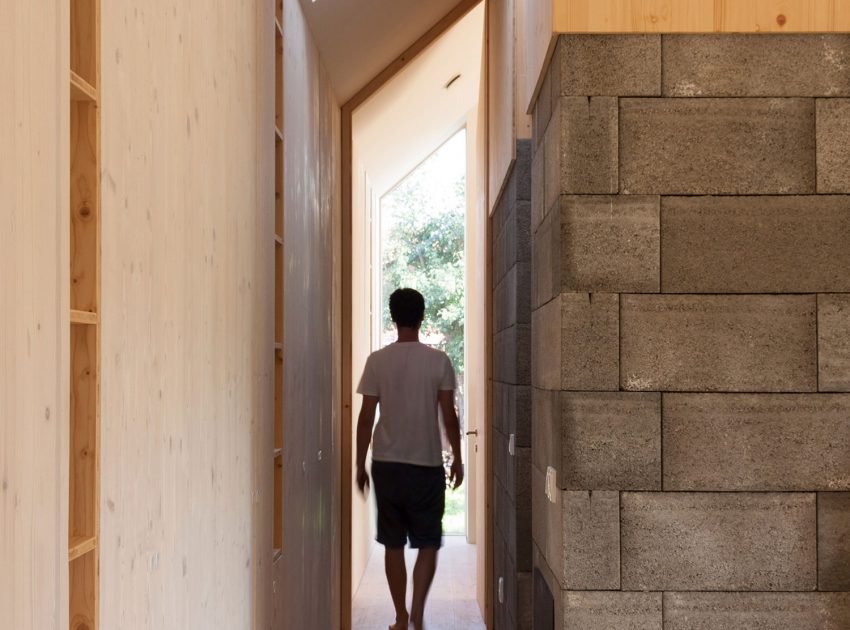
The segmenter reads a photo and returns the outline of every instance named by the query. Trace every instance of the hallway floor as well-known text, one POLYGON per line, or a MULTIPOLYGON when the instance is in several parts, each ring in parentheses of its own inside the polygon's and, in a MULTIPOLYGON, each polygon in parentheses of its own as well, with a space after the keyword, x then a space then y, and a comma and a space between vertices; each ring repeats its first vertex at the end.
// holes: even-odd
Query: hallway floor
MULTIPOLYGON (((469 545, 462 536, 446 536, 444 546, 440 553, 436 577, 430 593, 426 610, 426 630, 486 630, 475 597, 476 547, 469 545)), ((383 557, 383 547, 375 544, 364 576, 353 601, 352 630, 385 630, 395 618, 384 574, 383 557)), ((410 577, 417 552, 408 549, 406 553, 408 572, 410 577)), ((408 579, 408 603, 411 596, 412 578, 408 579)))

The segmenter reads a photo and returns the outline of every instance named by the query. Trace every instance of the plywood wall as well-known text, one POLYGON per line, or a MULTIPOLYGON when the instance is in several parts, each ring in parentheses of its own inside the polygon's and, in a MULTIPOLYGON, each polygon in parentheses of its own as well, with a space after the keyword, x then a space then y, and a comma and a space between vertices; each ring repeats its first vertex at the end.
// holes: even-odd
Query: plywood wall
MULTIPOLYGON (((273 256, 271 190, 257 164, 271 164, 272 121, 267 106, 260 108, 257 61, 260 46, 271 55, 266 32, 259 27, 256 2, 224 0, 143 3, 115 0, 102 3, 102 175, 103 185, 102 366, 101 621, 103 628, 267 628, 261 593, 270 586, 272 478, 271 455, 273 256), (267 125, 267 141, 258 141, 260 125, 267 125)), ((261 28, 272 30, 271 5, 261 28)))
POLYGON ((488 194, 491 214, 497 202, 515 157, 516 139, 531 138, 531 118, 526 112, 524 96, 528 70, 526 37, 529 17, 527 9, 531 0, 489 0, 487 7, 487 29, 488 39, 487 68, 489 85, 488 100, 489 159, 488 194))
POLYGON ((67 497, 68 403, 68 375, 63 366, 69 365, 68 238, 68 111, 55 105, 68 102, 68 11, 65 3, 36 0, 0 3, 0 21, 4 26, 4 36, 0 40, 0 81, 3 97, 0 101, 0 319, 0 625, 18 630, 63 630, 68 627, 67 543, 68 529, 67 497))
POLYGON ((339 264, 340 206, 340 109, 297 0, 284 0, 284 50, 285 104, 284 123, 285 163, 284 250, 285 254, 284 361, 284 491, 283 554, 275 570, 277 585, 275 624, 281 628, 333 628, 338 624, 340 593, 340 417, 339 336, 340 274, 339 264))

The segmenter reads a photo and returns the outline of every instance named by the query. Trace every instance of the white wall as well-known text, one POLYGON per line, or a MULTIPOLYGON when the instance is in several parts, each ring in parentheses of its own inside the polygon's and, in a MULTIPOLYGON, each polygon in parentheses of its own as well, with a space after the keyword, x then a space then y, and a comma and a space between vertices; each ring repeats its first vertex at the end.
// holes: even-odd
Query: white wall
POLYGON ((283 554, 276 568, 275 627, 324 630, 336 627, 340 616, 341 480, 341 342, 340 156, 341 150, 340 108, 297 0, 284 0, 284 138, 285 146, 284 249, 285 255, 284 370, 285 374, 283 455, 284 459, 283 554))
MULTIPOLYGON (((352 160, 352 341, 352 463, 356 465, 356 425, 361 406, 362 398, 356 391, 365 362, 372 349, 372 338, 373 324, 371 318, 372 298, 371 241, 370 217, 372 212, 371 203, 373 191, 369 178, 355 145, 352 160)), ((352 503, 351 544, 352 566, 352 595, 357 591, 374 544, 375 526, 372 504, 368 497, 364 498, 360 493, 353 478, 343 482, 351 483, 352 503)))

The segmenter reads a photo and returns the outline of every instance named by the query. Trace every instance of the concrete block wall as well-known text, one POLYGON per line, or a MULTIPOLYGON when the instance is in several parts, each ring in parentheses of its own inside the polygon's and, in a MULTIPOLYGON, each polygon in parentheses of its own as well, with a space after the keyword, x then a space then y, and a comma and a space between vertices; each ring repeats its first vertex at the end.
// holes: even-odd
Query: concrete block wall
POLYGON ((554 595, 556 628, 589 630, 850 629, 850 35, 565 35, 560 37, 535 106, 531 206, 532 560, 554 595))
POLYGON ((493 287, 493 404, 494 520, 493 581, 494 621, 496 630, 531 629, 531 569, 532 565, 531 504, 531 249, 530 225, 531 221, 531 140, 524 140, 517 143, 517 158, 492 217, 493 287))

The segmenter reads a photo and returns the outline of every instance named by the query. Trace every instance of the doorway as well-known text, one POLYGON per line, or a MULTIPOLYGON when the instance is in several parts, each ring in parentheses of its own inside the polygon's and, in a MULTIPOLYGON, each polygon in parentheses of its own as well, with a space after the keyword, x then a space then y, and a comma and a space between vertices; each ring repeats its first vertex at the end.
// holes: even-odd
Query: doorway
MULTIPOLYGON (((465 394, 465 290, 466 266, 465 247, 467 192, 467 138, 464 126, 379 199, 373 234, 378 237, 371 249, 375 258, 372 268, 377 272, 373 324, 376 328, 377 350, 394 342, 396 334, 388 309, 389 296, 397 288, 414 287, 425 297, 426 309, 421 339, 423 343, 447 353, 454 367, 457 379, 456 400, 461 426, 463 461, 469 462, 464 426, 468 413, 465 394)), ((460 488, 447 490, 443 530, 446 535, 467 537, 468 494, 464 483, 460 488)), ((444 464, 450 464, 450 449, 444 437, 444 464)))
POLYGON ((385 608, 373 621, 364 621, 362 605, 356 610, 358 627, 389 622, 392 607, 383 575, 382 549, 374 543, 375 524, 373 498, 360 496, 353 483, 354 432, 361 399, 353 393, 368 354, 395 339, 386 308, 388 292, 399 286, 414 286, 426 295, 426 324, 422 340, 448 352, 459 374, 459 405, 464 433, 466 479, 460 492, 447 495, 446 542, 439 564, 437 580, 443 580, 446 595, 464 600, 451 603, 452 614, 433 610, 445 627, 482 628, 491 589, 488 583, 487 419, 488 331, 486 175, 483 100, 484 5, 472 1, 460 8, 416 53, 408 55, 403 68, 393 70, 367 94, 343 106, 343 233, 352 235, 349 243, 343 238, 343 391, 343 582, 342 629, 352 629, 351 604, 359 590, 371 598, 379 585, 377 603, 385 608), (448 618, 464 619, 459 626, 444 624, 448 618))

